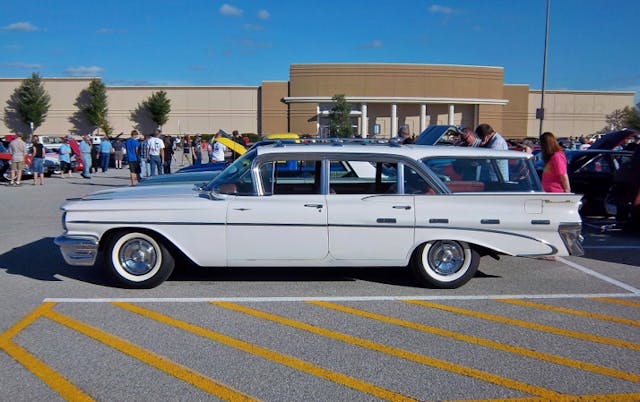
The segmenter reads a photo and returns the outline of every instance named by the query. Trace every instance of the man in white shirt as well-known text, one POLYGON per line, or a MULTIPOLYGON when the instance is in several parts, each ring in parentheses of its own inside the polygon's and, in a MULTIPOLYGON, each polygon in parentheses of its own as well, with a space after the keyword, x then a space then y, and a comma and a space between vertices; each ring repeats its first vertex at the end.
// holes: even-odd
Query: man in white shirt
POLYGON ((225 158, 225 152, 227 148, 222 142, 215 141, 223 135, 221 133, 217 133, 214 140, 212 145, 212 149, 209 155, 209 162, 224 162, 225 158))
POLYGON ((156 170, 158 175, 163 175, 164 154, 163 150, 165 146, 164 143, 160 137, 161 133, 161 129, 158 128, 152 136, 148 141, 149 156, 150 160, 151 168, 151 176, 156 176, 156 170))

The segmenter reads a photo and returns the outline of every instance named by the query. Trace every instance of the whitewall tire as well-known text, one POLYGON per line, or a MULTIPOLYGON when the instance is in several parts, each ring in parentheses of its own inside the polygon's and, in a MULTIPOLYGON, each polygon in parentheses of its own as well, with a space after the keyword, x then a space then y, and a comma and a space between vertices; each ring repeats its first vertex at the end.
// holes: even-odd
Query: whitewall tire
POLYGON ((423 284, 429 286, 434 286, 440 288, 456 288, 468 282, 475 274, 477 270, 480 257, 478 252, 471 247, 467 243, 453 240, 439 240, 426 243, 419 246, 415 251, 411 261, 411 268, 416 278, 423 284))
POLYGON ((128 288, 152 288, 165 281, 171 274, 175 266, 174 258, 163 244, 151 235, 145 233, 132 231, 134 232, 119 232, 111 237, 105 250, 105 264, 111 275, 119 282, 128 288))

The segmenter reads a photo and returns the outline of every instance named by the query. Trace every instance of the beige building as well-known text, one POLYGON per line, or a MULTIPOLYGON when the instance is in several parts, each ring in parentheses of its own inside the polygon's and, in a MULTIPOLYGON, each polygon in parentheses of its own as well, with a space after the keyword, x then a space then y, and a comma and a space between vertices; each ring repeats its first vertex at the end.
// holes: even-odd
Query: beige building
MULTIPOLYGON (((416 136, 429 125, 440 124, 463 125, 473 127, 480 123, 489 123, 506 137, 538 136, 539 122, 536 118, 536 110, 540 105, 541 92, 526 85, 504 84, 503 67, 408 64, 292 64, 288 81, 263 81, 260 87, 240 86, 208 86, 108 87, 109 119, 116 132, 129 131, 134 127, 146 132, 156 128, 144 113, 140 113, 139 104, 155 91, 164 90, 171 101, 170 119, 163 128, 165 132, 173 134, 213 133, 221 129, 228 131, 237 130, 243 133, 260 133, 295 132, 303 134, 328 134, 328 115, 334 94, 343 94, 351 105, 354 131, 361 135, 393 136, 401 125, 407 125, 416 136)), ((635 92, 571 91, 545 91, 545 117, 543 129, 561 136, 574 136, 593 133, 605 127, 605 116, 615 110, 633 105, 635 92)), ((44 85, 52 99, 47 120, 36 132, 43 134, 57 134, 90 132, 91 128, 78 110, 78 99, 90 83, 90 78, 44 78, 44 85)), ((0 99, 7 101, 22 79, 0 79, 0 99)), ((8 132, 24 130, 15 120, 7 119, 2 108, 0 130, 8 132)))

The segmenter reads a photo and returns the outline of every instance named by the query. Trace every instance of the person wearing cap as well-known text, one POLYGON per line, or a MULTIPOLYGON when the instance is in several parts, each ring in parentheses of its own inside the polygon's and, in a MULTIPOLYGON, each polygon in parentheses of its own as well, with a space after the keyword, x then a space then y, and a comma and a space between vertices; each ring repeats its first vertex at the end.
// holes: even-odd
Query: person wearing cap
POLYGON ((82 177, 86 179, 90 179, 91 178, 90 174, 90 170, 92 165, 92 154, 91 141, 88 135, 84 135, 81 140, 79 144, 79 148, 81 153, 83 164, 83 168, 82 177))
POLYGON ((398 143, 405 144, 411 143, 412 141, 408 125, 404 125, 399 128, 398 132, 398 136, 396 138, 398 142, 398 143))
POLYGON ((65 173, 67 173, 69 178, 73 177, 72 176, 71 163, 70 157, 71 157, 72 150, 70 146, 68 137, 62 137, 62 143, 58 149, 60 166, 61 170, 61 177, 65 179, 65 173))

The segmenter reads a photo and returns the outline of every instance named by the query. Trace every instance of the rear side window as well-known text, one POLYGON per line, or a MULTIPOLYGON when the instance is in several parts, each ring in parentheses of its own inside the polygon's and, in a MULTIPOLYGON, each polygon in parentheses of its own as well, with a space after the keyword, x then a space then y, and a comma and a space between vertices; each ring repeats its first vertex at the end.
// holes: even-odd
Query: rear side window
POLYGON ((452 193, 469 192, 522 192, 541 191, 537 174, 530 160, 517 158, 509 159, 479 158, 429 158, 422 161, 452 193))

